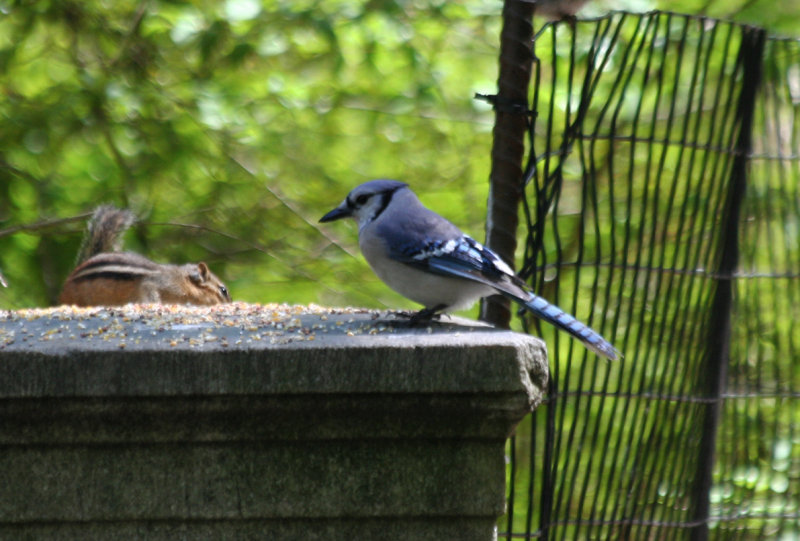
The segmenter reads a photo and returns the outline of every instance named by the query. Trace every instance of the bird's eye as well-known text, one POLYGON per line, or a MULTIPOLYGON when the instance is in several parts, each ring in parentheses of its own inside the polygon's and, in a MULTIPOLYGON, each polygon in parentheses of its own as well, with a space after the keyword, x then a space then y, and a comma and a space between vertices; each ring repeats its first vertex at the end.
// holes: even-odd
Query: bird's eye
POLYGON ((363 195, 359 195, 356 199, 356 204, 360 206, 365 204, 368 201, 369 197, 368 195, 362 194, 363 195))

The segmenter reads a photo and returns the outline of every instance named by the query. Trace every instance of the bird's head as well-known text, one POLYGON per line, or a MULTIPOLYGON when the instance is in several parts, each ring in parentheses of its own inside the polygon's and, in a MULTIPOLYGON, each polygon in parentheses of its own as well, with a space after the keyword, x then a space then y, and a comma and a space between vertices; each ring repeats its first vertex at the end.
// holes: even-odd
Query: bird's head
POLYGON ((401 189, 407 188, 407 184, 399 181, 383 179, 369 181, 360 185, 350 192, 341 204, 323 216, 319 222, 328 222, 349 217, 355 219, 360 229, 375 219, 388 205, 395 192, 401 189))

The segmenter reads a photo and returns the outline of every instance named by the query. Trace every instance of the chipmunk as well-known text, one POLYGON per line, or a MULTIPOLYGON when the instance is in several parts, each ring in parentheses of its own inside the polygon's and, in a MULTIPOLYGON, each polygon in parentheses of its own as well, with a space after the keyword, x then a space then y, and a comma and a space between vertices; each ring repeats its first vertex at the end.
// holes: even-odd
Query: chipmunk
POLYGON ((226 287, 209 269, 205 263, 178 265, 156 263, 139 254, 119 251, 120 235, 135 222, 136 218, 132 212, 105 205, 97 208, 89 222, 78 258, 78 264, 66 280, 59 298, 60 303, 82 306, 103 305, 123 305, 129 303, 152 303, 209 305, 230 302, 231 298, 226 287))

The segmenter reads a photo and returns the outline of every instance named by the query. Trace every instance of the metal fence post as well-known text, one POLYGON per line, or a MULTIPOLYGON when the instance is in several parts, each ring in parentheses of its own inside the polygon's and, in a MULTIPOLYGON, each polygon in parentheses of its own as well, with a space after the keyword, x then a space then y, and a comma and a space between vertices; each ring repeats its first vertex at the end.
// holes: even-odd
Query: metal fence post
POLYGON ((762 64, 766 33, 760 28, 744 27, 742 31, 742 39, 738 59, 742 76, 742 86, 737 105, 739 131, 735 148, 737 152, 732 167, 722 222, 717 285, 713 301, 708 330, 705 368, 698 383, 701 396, 715 399, 708 403, 703 420, 701 440, 692 496, 693 500, 693 521, 696 525, 691 534, 692 541, 706 541, 709 537, 710 500, 709 495, 712 487, 716 440, 723 403, 722 395, 726 387, 733 302, 733 281, 739 258, 739 237, 740 213, 746 190, 748 161, 751 149, 755 99, 761 82, 762 64))

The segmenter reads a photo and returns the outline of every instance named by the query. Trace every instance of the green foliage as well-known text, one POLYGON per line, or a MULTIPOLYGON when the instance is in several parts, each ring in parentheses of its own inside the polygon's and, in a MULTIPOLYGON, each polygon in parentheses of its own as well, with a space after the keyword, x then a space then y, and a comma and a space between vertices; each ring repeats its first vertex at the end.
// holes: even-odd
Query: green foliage
MULTIPOLYGON (((224 3, 142 2, 44 2, 7 5, 0 23, 0 86, 6 99, 0 105, 0 217, 5 228, 85 215, 103 201, 133 208, 144 219, 125 245, 160 261, 204 260, 227 281, 235 299, 246 301, 411 306, 378 283, 357 253, 353 225, 318 226, 316 219, 338 203, 354 185, 377 176, 409 180, 427 202, 479 237, 484 216, 492 111, 472 98, 475 91, 491 92, 495 85, 499 18, 476 2, 456 6, 437 2, 362 4, 350 2, 264 2, 230 0, 224 3)), ((0 235, 0 266, 11 287, 0 292, 3 306, 13 308, 51 303, 72 266, 81 235, 82 221, 0 235)))

